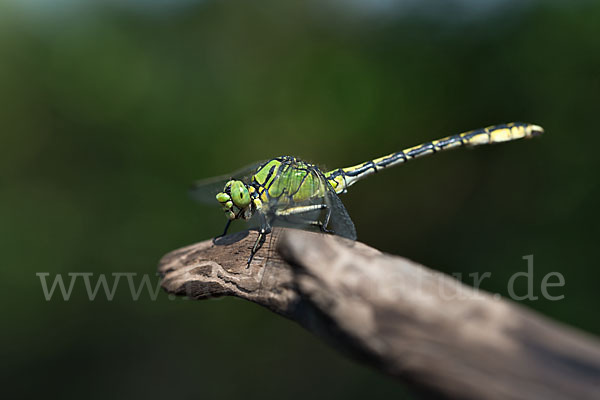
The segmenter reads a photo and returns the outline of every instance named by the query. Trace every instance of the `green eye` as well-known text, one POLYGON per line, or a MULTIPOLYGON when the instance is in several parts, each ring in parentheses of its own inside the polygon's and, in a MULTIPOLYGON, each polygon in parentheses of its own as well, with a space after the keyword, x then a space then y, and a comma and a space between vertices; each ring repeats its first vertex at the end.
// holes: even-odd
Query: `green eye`
POLYGON ((247 207, 251 203, 250 195, 246 187, 243 182, 239 181, 234 181, 231 185, 231 197, 235 205, 242 209, 247 207))

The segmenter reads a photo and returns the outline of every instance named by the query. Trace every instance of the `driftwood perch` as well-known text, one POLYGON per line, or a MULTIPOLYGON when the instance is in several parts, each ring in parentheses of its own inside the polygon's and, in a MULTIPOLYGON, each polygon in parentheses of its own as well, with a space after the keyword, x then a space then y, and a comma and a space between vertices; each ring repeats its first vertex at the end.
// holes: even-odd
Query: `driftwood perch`
POLYGON ((452 278, 402 258, 384 254, 363 244, 328 235, 276 228, 256 255, 250 268, 246 268, 246 261, 257 232, 243 232, 189 246, 169 253, 161 260, 159 270, 164 279, 162 285, 168 292, 197 299, 230 295, 253 301, 296 321, 334 346, 388 374, 400 378, 420 390, 447 398, 474 399, 600 399, 600 345, 594 338, 549 320, 516 304, 473 289, 452 278))

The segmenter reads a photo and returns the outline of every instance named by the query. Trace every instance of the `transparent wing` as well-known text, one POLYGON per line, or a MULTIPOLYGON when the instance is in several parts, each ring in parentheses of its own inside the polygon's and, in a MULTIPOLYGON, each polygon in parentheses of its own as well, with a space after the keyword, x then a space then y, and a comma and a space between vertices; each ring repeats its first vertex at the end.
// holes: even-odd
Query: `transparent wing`
MULTIPOLYGON (((319 223, 325 223, 327 214, 330 213, 329 221, 326 228, 333 231, 337 235, 356 241, 356 231, 354 225, 343 204, 327 180, 320 174, 315 171, 311 171, 322 183, 325 189, 323 197, 314 197, 308 200, 298 203, 271 204, 272 209, 281 212, 289 212, 290 214, 282 216, 276 217, 272 222, 274 226, 279 226, 290 227, 314 231, 321 231, 319 223), (302 210, 307 209, 309 211, 297 212, 294 210, 302 210)), ((288 192, 293 192, 291 188, 288 192)))
POLYGON ((327 180, 326 182, 328 190, 326 197, 326 202, 331 211, 330 219, 327 228, 334 231, 335 234, 352 240, 357 240, 357 234, 354 224, 349 215, 345 207, 333 188, 327 180))
POLYGON ((264 162, 264 161, 253 164, 240 169, 232 173, 196 181, 189 190, 190 196, 195 200, 201 203, 213 205, 216 204, 215 195, 222 191, 227 182, 232 179, 237 179, 249 183, 252 176, 256 171, 264 162))

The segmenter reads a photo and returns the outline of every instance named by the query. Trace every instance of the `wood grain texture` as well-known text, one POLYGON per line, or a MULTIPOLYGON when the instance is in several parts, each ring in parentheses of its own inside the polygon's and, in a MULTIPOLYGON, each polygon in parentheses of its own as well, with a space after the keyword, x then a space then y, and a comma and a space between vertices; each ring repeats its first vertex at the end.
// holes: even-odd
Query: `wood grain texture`
POLYGON ((246 261, 257 232, 243 232, 189 246, 169 253, 160 262, 159 270, 163 278, 162 285, 168 292, 197 299, 231 295, 249 300, 296 321, 340 350, 386 373, 411 384, 417 389, 446 398, 475 399, 600 399, 600 345, 596 339, 545 318, 516 304, 473 289, 452 278, 402 258, 384 254, 359 242, 353 242, 333 236, 288 229, 276 228, 256 255, 251 266, 246 269, 246 261))

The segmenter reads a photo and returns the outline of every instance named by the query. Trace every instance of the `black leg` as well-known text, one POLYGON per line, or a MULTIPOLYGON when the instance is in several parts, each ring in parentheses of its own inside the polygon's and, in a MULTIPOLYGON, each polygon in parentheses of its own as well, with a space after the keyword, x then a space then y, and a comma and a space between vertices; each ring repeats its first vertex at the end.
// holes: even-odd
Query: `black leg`
POLYGON ((320 230, 325 233, 331 234, 335 234, 336 233, 332 230, 326 228, 322 221, 312 221, 308 224, 313 225, 319 227, 320 230))
POLYGON ((327 229, 327 224, 328 226, 331 214, 331 208, 327 207, 327 210, 324 222, 322 222, 320 223, 320 227, 321 231, 327 233, 333 234, 336 233, 332 230, 327 229))
POLYGON ((221 238, 221 237, 225 236, 229 228, 232 221, 233 220, 228 219, 227 223, 226 224, 225 228, 222 234, 218 236, 217 237, 217 238, 221 238))
POLYGON ((325 209, 326 213, 323 221, 318 220, 307 222, 311 225, 318 226, 322 232, 332 234, 336 233, 334 231, 327 228, 329 223, 332 212, 330 207, 325 204, 319 204, 321 205, 303 206, 291 207, 283 210, 275 217, 288 221, 293 221, 291 217, 307 213, 325 209))
POLYGON ((260 214, 261 221, 261 225, 258 236, 251 251, 251 253, 248 259, 246 268, 249 268, 252 260, 257 251, 261 248, 265 240, 266 235, 271 234, 271 226, 267 221, 264 214, 260 214))

